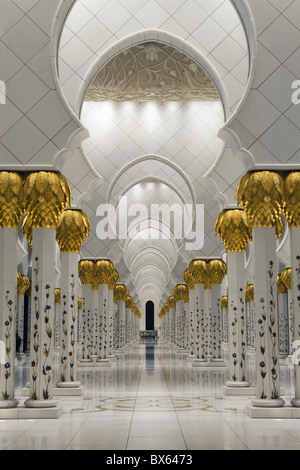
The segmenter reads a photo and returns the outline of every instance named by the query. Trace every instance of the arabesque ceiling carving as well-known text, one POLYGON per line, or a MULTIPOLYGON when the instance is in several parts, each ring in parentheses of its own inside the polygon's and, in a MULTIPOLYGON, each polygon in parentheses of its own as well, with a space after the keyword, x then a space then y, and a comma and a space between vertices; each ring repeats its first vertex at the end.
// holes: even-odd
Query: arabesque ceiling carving
POLYGON ((220 97, 217 89, 208 75, 191 57, 169 45, 153 42, 146 42, 124 50, 110 60, 98 73, 87 90, 85 100, 94 102, 111 100, 119 102, 124 101, 185 101, 189 100, 200 101, 220 101, 220 97))

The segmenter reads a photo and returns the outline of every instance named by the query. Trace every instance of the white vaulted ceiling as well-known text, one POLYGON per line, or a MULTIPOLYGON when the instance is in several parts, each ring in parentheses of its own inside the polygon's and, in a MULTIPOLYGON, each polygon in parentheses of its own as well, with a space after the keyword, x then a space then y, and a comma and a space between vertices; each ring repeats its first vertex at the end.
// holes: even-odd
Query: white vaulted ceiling
MULTIPOLYGON (((124 282, 134 286, 134 292, 142 304, 150 298, 158 303, 175 282, 180 282, 187 263, 195 256, 219 256, 224 247, 215 236, 214 224, 219 211, 219 203, 209 192, 205 176, 226 151, 223 141, 218 137, 218 133, 241 99, 247 83, 249 68, 248 46, 245 33, 237 12, 229 0, 211 2, 150 0, 114 0, 106 1, 79 0, 73 5, 62 31, 59 54, 59 76, 64 95, 91 136, 82 144, 81 150, 92 170, 74 190, 79 199, 95 176, 99 174, 99 184, 84 206, 92 223, 92 234, 81 249, 85 257, 111 257, 122 272, 124 282), (130 208, 139 203, 150 209, 152 204, 191 204, 194 212, 197 204, 205 204, 204 226, 205 230, 204 246, 191 252, 185 249, 184 241, 173 235, 167 236, 168 223, 163 224, 158 231, 152 219, 147 220, 149 228, 141 223, 137 234, 128 236, 125 240, 100 240, 96 233, 98 219, 96 212, 98 205, 107 203, 112 204, 118 212, 118 199, 125 196, 130 208)), ((76 167, 69 166, 67 171, 76 173, 76 167)))

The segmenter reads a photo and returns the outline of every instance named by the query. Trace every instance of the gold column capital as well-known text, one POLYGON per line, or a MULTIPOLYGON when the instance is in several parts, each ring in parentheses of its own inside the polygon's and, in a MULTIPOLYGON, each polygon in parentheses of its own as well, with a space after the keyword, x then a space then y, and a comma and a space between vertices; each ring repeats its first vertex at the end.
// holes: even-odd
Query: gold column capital
POLYGON ((24 199, 25 209, 32 221, 34 227, 56 227, 61 213, 70 205, 71 197, 71 191, 70 186, 67 180, 62 174, 54 172, 39 171, 30 173, 26 178, 24 184, 24 199))
POLYGON ((108 286, 110 290, 114 290, 115 287, 118 282, 119 282, 120 278, 118 271, 114 268, 112 275, 110 276, 108 286))
POLYGON ((21 230, 23 234, 27 240, 31 248, 32 248, 33 234, 33 226, 32 221, 28 214, 25 214, 22 220, 21 226, 21 230))
POLYGON ((210 286, 214 284, 221 284, 224 278, 227 273, 227 267, 226 263, 222 260, 217 259, 215 260, 210 260, 208 263, 208 279, 210 286))
POLYGON ((57 304, 61 304, 61 289, 59 288, 55 288, 55 303, 57 304))
POLYGON ((195 286, 195 281, 188 267, 184 272, 183 275, 183 280, 187 286, 189 290, 193 290, 195 286))
POLYGON ((173 296, 176 302, 183 300, 184 302, 188 302, 189 300, 189 292, 188 288, 186 284, 179 284, 175 286, 172 292, 172 296, 173 296))
POLYGON ((114 289, 114 302, 121 301, 122 301, 125 303, 128 296, 129 296, 129 292, 127 288, 124 284, 116 284, 115 288, 114 289))
POLYGON ((21 275, 19 271, 17 273, 17 294, 20 295, 25 295, 27 291, 30 287, 30 282, 29 278, 25 275, 21 275))
POLYGON ((225 247, 227 252, 241 252, 245 251, 248 243, 252 238, 252 230, 250 226, 248 221, 248 217, 245 211, 240 209, 228 209, 221 212, 218 217, 215 226, 215 231, 216 235, 220 238, 223 243, 225 247))
POLYGON ((288 290, 290 290, 292 289, 291 280, 291 268, 287 268, 283 270, 280 276, 281 281, 282 281, 288 290))
POLYGON ((257 171, 246 173, 239 182, 237 190, 237 200, 239 205, 244 209, 248 217, 250 228, 259 227, 275 227, 277 238, 281 236, 284 230, 284 226, 281 214, 284 210, 285 200, 285 190, 283 177, 278 172, 263 170, 265 171, 257 171))
POLYGON ((23 179, 21 175, 12 171, 0 171, 0 227, 5 228, 18 228, 22 217, 24 213, 24 202, 23 183, 23 179))
POLYGON ((79 278, 82 284, 85 285, 92 285, 94 281, 94 262, 91 260, 80 260, 78 266, 78 272, 79 278))
POLYGON ((67 209, 60 215, 56 229, 56 239, 59 245, 61 252, 73 252, 78 253, 84 240, 90 233, 90 224, 89 220, 87 216, 83 211, 79 210, 67 209))
POLYGON ((174 297, 173 296, 172 294, 170 297, 169 295, 169 299, 168 297, 166 304, 167 303, 169 309, 174 308, 176 308, 176 301, 174 297))
POLYGON ((245 287, 245 302, 248 303, 254 300, 254 285, 252 284, 250 284, 245 287))
POLYGON ((284 212, 285 216, 290 228, 295 227, 300 227, 300 171, 292 171, 286 176, 284 181, 285 185, 285 207, 284 212))
POLYGON ((208 273, 207 268, 207 260, 196 259, 192 260, 189 264, 189 271, 194 281, 195 285, 201 284, 205 284, 207 281, 207 277, 208 273))
POLYGON ((279 294, 283 294, 287 293, 287 287, 282 278, 281 275, 277 275, 277 293, 279 294))
POLYGON ((228 296, 222 296, 221 299, 221 309, 229 308, 228 307, 228 296))
POLYGON ((78 310, 82 310, 82 302, 83 302, 81 297, 78 297, 77 301, 78 309, 78 310))
POLYGON ((99 285, 108 285, 111 277, 113 275, 114 271, 115 270, 114 265, 110 260, 107 260, 103 259, 105 260, 100 260, 96 261, 94 267, 94 271, 95 283, 99 285))

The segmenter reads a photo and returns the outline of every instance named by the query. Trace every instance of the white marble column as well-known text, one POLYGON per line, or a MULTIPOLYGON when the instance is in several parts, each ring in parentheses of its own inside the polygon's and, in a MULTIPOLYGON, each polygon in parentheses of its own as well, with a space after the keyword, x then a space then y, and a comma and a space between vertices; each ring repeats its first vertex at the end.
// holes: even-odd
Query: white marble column
POLYGON ((185 326, 184 322, 185 320, 185 305, 188 301, 189 290, 186 284, 178 284, 173 290, 172 295, 176 302, 176 315, 177 323, 176 336, 177 352, 180 354, 186 354, 189 352, 184 348, 185 326))
POLYGON ((82 342, 81 355, 79 365, 84 365, 92 362, 91 334, 91 315, 93 308, 93 299, 95 295, 94 282, 94 262, 91 260, 81 260, 78 265, 78 272, 80 281, 82 285, 82 319, 81 323, 82 327, 82 342))
POLYGON ((300 407, 300 226, 290 227, 291 264, 291 289, 293 310, 294 326, 294 348, 293 357, 295 380, 295 397, 291 400, 291 404, 296 407, 300 407))
POLYGON ((61 216, 56 231, 56 239, 59 245, 61 253, 61 283, 60 316, 59 320, 60 328, 60 363, 59 378, 57 382, 57 387, 73 389, 79 387, 80 383, 77 379, 77 368, 78 308, 79 278, 79 252, 83 242, 90 232, 90 226, 89 221, 85 213, 80 210, 72 209, 67 209, 61 216))
POLYGON ((16 400, 14 395, 15 381, 15 360, 16 338, 17 288, 17 240, 19 224, 24 212, 23 183, 22 177, 17 172, 12 172, 0 171, 0 196, 1 200, 0 209, 0 409, 5 408, 15 408, 18 404, 18 400, 16 400))
POLYGON ((77 379, 77 336, 78 314, 78 267, 79 255, 75 252, 61 252, 61 288, 60 321, 61 326, 60 333, 60 364, 59 379, 56 385, 61 388, 75 388, 80 386, 80 383, 77 379))
POLYGON ((17 349, 18 356, 20 357, 24 356, 24 311, 25 297, 26 293, 30 287, 30 279, 25 275, 21 275, 18 271, 17 284, 17 301, 16 322, 16 326, 18 338, 20 342, 19 349, 17 349))
POLYGON ((277 281, 276 238, 275 227, 253 227, 253 234, 255 271, 254 278, 256 334, 256 359, 257 369, 256 400, 253 400, 253 405, 262 407, 272 407, 283 406, 284 402, 280 397, 279 366, 278 333, 277 302, 277 281))
POLYGON ((283 177, 278 172, 261 170, 247 173, 239 182, 237 193, 237 201, 246 212, 252 232, 254 259, 254 289, 256 366, 256 399, 252 400, 253 407, 268 408, 282 407, 284 403, 280 396, 279 355, 277 302, 277 272, 276 240, 283 232, 283 222, 281 216, 285 206, 285 190, 283 177))
POLYGON ((251 384, 247 381, 246 366, 247 353, 246 336, 246 319, 245 296, 244 287, 245 283, 244 268, 244 252, 227 252, 228 279, 228 313, 229 335, 229 362, 230 378, 226 384, 229 387, 247 387, 251 384))
POLYGON ((125 344, 125 303, 127 298, 129 294, 128 290, 124 284, 116 284, 114 291, 114 299, 117 305, 117 327, 118 341, 116 349, 116 354, 120 354, 125 352, 124 348, 125 344))
POLYGON ((59 288, 55 288, 55 302, 54 323, 54 348, 59 351, 60 347, 60 330, 61 326, 60 317, 61 294, 61 289, 59 288))
POLYGON ((25 407, 43 408, 54 407, 58 404, 53 398, 53 367, 54 337, 53 339, 54 325, 55 291, 55 279, 54 274, 55 270, 56 236, 56 232, 54 227, 47 228, 39 227, 33 227, 32 280, 31 335, 30 365, 29 374, 29 399, 25 401, 25 407))
POLYGON ((212 362, 213 362, 219 365, 225 365, 223 357, 222 348, 222 329, 221 306, 221 284, 212 284, 211 289, 211 297, 212 315, 213 329, 212 327, 213 339, 212 362))
POLYGON ((15 408, 18 404, 18 400, 14 398, 15 378, 15 361, 16 327, 17 286, 17 229, 13 227, 9 228, 0 227, 0 322, 1 326, 0 331, 0 387, 1 391, 0 400, 0 409, 5 408, 15 408))
POLYGON ((116 304, 114 300, 114 289, 116 285, 119 280, 119 275, 118 271, 114 268, 113 272, 109 279, 108 288, 109 288, 108 297, 108 358, 111 360, 115 360, 114 347, 115 349, 115 328, 116 312, 117 308, 116 304))

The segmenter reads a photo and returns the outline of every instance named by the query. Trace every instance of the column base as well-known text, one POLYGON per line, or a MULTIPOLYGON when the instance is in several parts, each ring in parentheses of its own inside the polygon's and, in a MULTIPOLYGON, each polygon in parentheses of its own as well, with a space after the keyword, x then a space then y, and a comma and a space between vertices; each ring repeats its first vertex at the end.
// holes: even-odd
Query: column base
POLYGON ((207 359, 194 359, 194 361, 192 363, 192 367, 208 367, 209 363, 208 363, 207 359))
POLYGON ((81 384, 79 381, 68 382, 62 381, 60 381, 56 383, 56 386, 59 388, 79 388, 81 384))
POLYGON ((96 362, 98 366, 105 367, 111 367, 111 363, 110 363, 109 359, 97 359, 96 362))
POLYGON ((195 355, 189 354, 187 358, 187 361, 194 361, 195 359, 195 355))
POLYGON ((300 408, 300 398, 294 398, 290 400, 290 402, 293 407, 300 408))
POLYGON ((223 391, 224 395, 229 396, 255 396, 256 394, 256 387, 254 386, 239 387, 227 386, 226 385, 223 387, 223 391))
POLYGON ((223 359, 211 359, 209 363, 210 367, 225 367, 226 365, 226 364, 223 359))
POLYGON ((118 355, 122 355, 126 353, 127 352, 123 349, 125 348, 118 348, 115 350, 115 354, 118 355))
POLYGON ((19 401, 15 399, 12 399, 8 400, 0 400, 0 409, 9 409, 17 407, 19 403, 19 401))
POLYGON ((279 398, 277 399, 256 399, 252 400, 252 405, 253 407, 268 408, 275 408, 282 407, 285 403, 283 399, 279 398))
POLYGON ((240 388, 245 388, 250 386, 250 383, 245 381, 227 381, 225 385, 227 386, 225 387, 240 388))
POLYGON ((185 356, 189 354, 189 352, 183 348, 178 348, 176 352, 176 354, 180 355, 184 355, 185 356))
POLYGON ((48 408, 53 408, 57 406, 57 401, 55 400, 41 400, 27 399, 24 403, 25 407, 28 408, 43 408, 41 409, 48 408))

